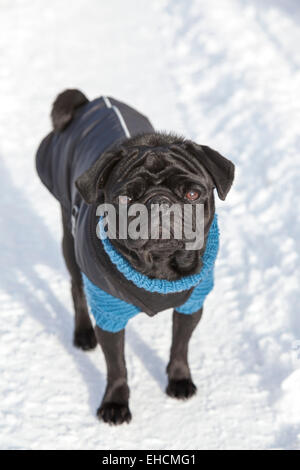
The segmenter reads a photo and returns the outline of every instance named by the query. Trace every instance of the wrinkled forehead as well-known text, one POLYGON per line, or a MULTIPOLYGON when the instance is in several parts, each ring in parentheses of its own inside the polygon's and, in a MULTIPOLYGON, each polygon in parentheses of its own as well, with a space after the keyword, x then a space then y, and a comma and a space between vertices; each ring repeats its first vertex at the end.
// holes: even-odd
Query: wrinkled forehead
POLYGON ((207 180, 207 174, 204 168, 193 157, 187 158, 186 153, 182 153, 177 149, 161 147, 152 147, 140 146, 129 149, 128 154, 123 157, 113 171, 112 176, 112 180, 119 184, 127 181, 138 176, 149 176, 154 178, 160 178, 164 175, 181 174, 183 175, 197 177, 202 180, 207 180))

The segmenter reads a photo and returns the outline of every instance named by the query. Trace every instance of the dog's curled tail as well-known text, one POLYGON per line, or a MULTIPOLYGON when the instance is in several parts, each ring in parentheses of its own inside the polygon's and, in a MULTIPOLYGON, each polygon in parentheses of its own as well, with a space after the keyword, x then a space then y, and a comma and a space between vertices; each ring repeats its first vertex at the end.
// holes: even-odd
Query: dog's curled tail
POLYGON ((77 108, 83 105, 89 101, 86 97, 80 90, 74 89, 68 89, 58 95, 53 104, 51 114, 51 118, 54 130, 55 131, 62 131, 69 124, 72 119, 77 108))

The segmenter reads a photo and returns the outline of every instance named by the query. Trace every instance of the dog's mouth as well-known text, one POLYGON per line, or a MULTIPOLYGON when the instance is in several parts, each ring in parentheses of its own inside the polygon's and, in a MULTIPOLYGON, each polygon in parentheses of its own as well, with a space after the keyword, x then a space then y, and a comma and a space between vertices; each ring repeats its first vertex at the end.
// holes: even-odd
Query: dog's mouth
POLYGON ((177 280, 185 276, 198 273, 202 267, 200 252, 195 250, 189 251, 184 248, 184 244, 182 240, 176 240, 144 240, 132 241, 132 243, 128 243, 128 240, 114 240, 114 245, 118 250, 130 263, 134 269, 150 278, 154 279, 177 280), (144 242, 142 246, 136 242, 144 242))
POLYGON ((198 252, 189 252, 185 250, 177 250, 172 253, 168 250, 166 250, 163 243, 151 251, 147 249, 138 255, 133 262, 137 270, 142 270, 144 274, 151 278, 173 280, 177 280, 184 276, 197 273, 201 268, 201 264, 198 252))

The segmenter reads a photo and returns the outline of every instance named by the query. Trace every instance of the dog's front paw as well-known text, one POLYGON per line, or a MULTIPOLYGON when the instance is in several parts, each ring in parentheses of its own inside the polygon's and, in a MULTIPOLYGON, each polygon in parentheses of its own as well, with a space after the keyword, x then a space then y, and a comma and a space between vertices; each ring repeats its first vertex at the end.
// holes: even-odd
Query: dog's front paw
POLYGON ((109 424, 114 425, 123 424, 124 422, 129 423, 132 417, 131 413, 127 404, 120 404, 111 402, 107 402, 109 403, 102 404, 97 411, 97 415, 99 419, 109 424))
POLYGON ((186 379, 176 380, 170 379, 166 390, 167 395, 174 398, 181 399, 187 399, 191 397, 196 393, 197 389, 191 379, 186 379))
POLYGON ((97 342, 94 330, 92 327, 87 329, 82 329, 74 332, 74 338, 73 342, 74 346, 81 349, 85 351, 94 349, 97 345, 97 342))

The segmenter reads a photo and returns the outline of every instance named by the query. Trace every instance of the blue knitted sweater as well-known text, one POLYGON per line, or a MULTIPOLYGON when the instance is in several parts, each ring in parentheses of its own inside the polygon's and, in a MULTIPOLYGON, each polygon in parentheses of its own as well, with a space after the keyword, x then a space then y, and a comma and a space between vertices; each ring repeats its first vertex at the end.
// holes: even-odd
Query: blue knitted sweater
MULTIPOLYGON (((200 273, 184 277, 176 281, 172 281, 157 279, 152 279, 136 271, 124 257, 114 248, 109 239, 104 237, 104 230, 100 219, 99 224, 100 236, 104 249, 111 261, 124 276, 128 280, 132 282, 137 286, 142 289, 163 294, 193 289, 191 294, 186 302, 175 310, 180 313, 185 314, 192 314, 199 310, 202 306, 206 297, 212 289, 214 284, 214 266, 218 251, 219 245, 219 232, 216 214, 209 230, 205 251, 202 259, 203 265, 200 273)), ((109 294, 98 287, 90 281, 86 275, 82 273, 84 287, 89 306, 98 326, 104 330, 112 332, 117 332, 124 329, 129 319, 140 313, 140 309, 135 306, 109 294)))

